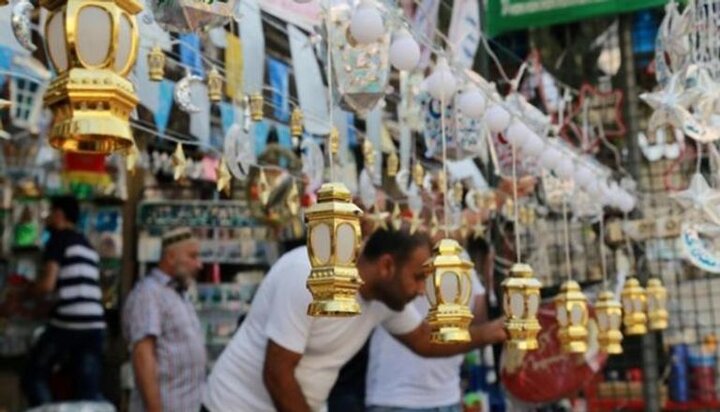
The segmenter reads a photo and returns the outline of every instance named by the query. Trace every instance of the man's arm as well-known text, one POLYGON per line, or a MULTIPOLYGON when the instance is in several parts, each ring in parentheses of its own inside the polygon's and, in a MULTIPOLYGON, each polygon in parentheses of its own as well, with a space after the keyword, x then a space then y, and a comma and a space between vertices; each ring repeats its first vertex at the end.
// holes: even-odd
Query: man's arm
POLYGON ((31 289, 31 294, 35 297, 41 297, 54 291, 55 289, 59 272, 59 264, 55 261, 51 260, 46 262, 40 278, 33 283, 31 289))
POLYGON ((503 342, 507 336, 504 327, 504 319, 500 318, 490 322, 479 325, 474 325, 470 326, 471 341, 467 343, 457 344, 435 344, 430 341, 430 328, 427 322, 423 321, 417 328, 408 334, 394 336, 407 347, 417 354, 424 357, 444 357, 467 353, 476 348, 489 344, 503 342))
POLYGON ((267 346, 263 374, 263 381, 269 393, 278 412, 310 412, 310 408, 295 377, 295 370, 302 357, 302 354, 287 350, 270 339, 267 346))
POLYGON ((162 404, 158 382, 157 371, 157 364, 155 350, 155 336, 148 336, 139 341, 134 345, 132 353, 132 364, 137 386, 140 392, 145 408, 146 412, 163 412, 162 404))

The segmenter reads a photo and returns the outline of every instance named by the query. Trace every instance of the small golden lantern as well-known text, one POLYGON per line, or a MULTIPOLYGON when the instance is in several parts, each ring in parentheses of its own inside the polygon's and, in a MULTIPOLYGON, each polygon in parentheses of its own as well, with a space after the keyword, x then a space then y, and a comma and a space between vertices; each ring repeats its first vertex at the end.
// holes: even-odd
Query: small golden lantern
POLYGON ((460 205, 462 203, 464 192, 464 187, 461 181, 458 181, 454 184, 453 189, 453 200, 456 205, 460 205))
POLYGON ((387 173, 388 177, 395 177, 397 174, 399 167, 399 160, 397 155, 394 151, 389 154, 389 155, 387 159, 387 173))
POLYGON ((506 325, 509 335, 507 343, 510 349, 522 351, 534 350, 538 348, 537 335, 541 328, 537 317, 540 301, 540 294, 541 282, 533 277, 533 270, 528 264, 516 263, 511 267, 509 277, 503 281, 504 301, 504 310, 506 318, 506 325))
POLYGON ((302 112, 300 108, 296 106, 293 110, 291 116, 291 135, 294 137, 301 137, 303 133, 303 121, 304 121, 302 112))
POLYGON ((666 289, 663 285, 661 280, 657 278, 652 278, 648 280, 646 291, 647 293, 647 314, 649 322, 649 330, 665 330, 668 326, 667 296, 668 294, 666 289))
POLYGON ((328 143, 330 152, 333 156, 337 154, 339 150, 340 142, 339 130, 334 125, 331 129, 328 139, 328 143))
POLYGON ((132 84, 126 77, 135 63, 138 47, 138 30, 135 15, 143 9, 137 0, 41 0, 40 4, 49 11, 44 36, 50 60, 58 76, 51 82, 44 96, 45 105, 53 112, 53 122, 49 132, 50 145, 64 151, 84 152, 105 154, 129 149, 134 143, 128 119, 138 101, 132 84))
POLYGON ((250 100, 249 100, 251 120, 257 122, 263 120, 264 116, 264 98, 261 91, 250 96, 250 100))
POLYGON ((158 82, 163 80, 165 73, 165 63, 166 57, 161 47, 155 46, 150 51, 147 56, 149 71, 149 80, 158 82))
POLYGON ((365 169, 371 170, 375 164, 375 151, 373 145, 367 137, 363 142, 362 149, 365 169))
POLYGON ((607 290, 601 292, 598 297, 595 307, 598 327, 598 341, 600 350, 608 354, 619 354, 623 352, 621 344, 623 337, 620 327, 622 314, 621 305, 615 298, 613 293, 607 290))
POLYGON ((561 285, 560 292, 555 298, 556 318, 559 324, 558 333, 558 337, 564 351, 572 353, 585 353, 588 348, 587 340, 588 336, 588 331, 587 327, 588 317, 587 299, 582 292, 579 284, 572 280, 568 280, 561 285))
POLYGON ((469 326, 472 320, 473 316, 468 306, 471 292, 471 284, 470 271, 473 266, 471 262, 461 258, 462 249, 457 241, 445 238, 441 240, 435 245, 432 258, 425 262, 424 269, 428 275, 426 283, 426 295, 431 307, 427 319, 431 329, 431 341, 435 343, 450 344, 470 341, 469 326))
POLYGON ((641 335, 647 333, 647 325, 646 327, 647 317, 645 312, 646 302, 646 295, 645 291, 640 285, 639 281, 633 277, 629 277, 625 283, 621 295, 624 314, 623 319, 626 335, 641 335))
POLYGON ((208 72, 207 79, 208 97, 211 102, 218 102, 222 100, 223 90, 223 79, 217 68, 213 66, 211 70, 208 72))
POLYGON ((351 192, 342 183, 324 183, 318 193, 318 202, 306 210, 308 252, 312 269, 306 285, 314 298, 307 310, 308 315, 318 317, 342 317, 358 315, 361 310, 356 298, 357 292, 362 283, 356 265, 361 240, 360 217, 362 213, 361 209, 351 202, 351 192))
POLYGON ((420 162, 418 161, 417 160, 414 166, 412 174, 414 182, 417 187, 422 188, 424 179, 424 169, 420 162))

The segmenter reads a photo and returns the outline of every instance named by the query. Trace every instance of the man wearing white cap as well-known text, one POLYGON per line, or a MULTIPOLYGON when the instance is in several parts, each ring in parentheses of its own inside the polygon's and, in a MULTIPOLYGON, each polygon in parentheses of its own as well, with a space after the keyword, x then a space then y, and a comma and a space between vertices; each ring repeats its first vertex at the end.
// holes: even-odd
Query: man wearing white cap
POLYGON ((202 389, 205 378, 206 356, 203 333, 196 313, 186 294, 187 288, 202 267, 199 255, 199 243, 188 228, 179 228, 163 235, 161 260, 155 269, 138 283, 128 297, 123 312, 123 331, 129 345, 136 386, 131 396, 129 411, 134 412, 141 411, 154 412, 158 411, 195 412, 200 408, 202 389))

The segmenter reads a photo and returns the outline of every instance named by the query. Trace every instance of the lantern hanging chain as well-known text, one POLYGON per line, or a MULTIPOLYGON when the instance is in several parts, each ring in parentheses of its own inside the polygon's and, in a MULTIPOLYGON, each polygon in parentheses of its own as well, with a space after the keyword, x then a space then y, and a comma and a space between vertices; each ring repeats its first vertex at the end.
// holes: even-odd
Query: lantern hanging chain
POLYGON ((445 230, 445 237, 449 237, 449 224, 448 201, 448 181, 449 181, 447 165, 447 141, 445 117, 445 94, 441 93, 441 125, 442 147, 443 178, 441 183, 445 186, 441 188, 443 195, 443 207, 445 230))
MULTIPOLYGON (((625 234, 625 241, 630 261, 631 269, 635 267, 635 255, 633 246, 629 236, 625 234)), ((629 218, 627 213, 624 213, 624 223, 627 227, 628 221, 629 223, 629 218)), ((634 273, 634 269, 632 272, 634 273)))
POLYGON ((566 265, 567 275, 568 281, 572 280, 572 273, 571 258, 570 247, 569 230, 569 226, 567 208, 567 203, 568 199, 563 195, 563 220, 564 228, 565 250, 566 265))
POLYGON ((512 171, 513 191, 514 221, 515 243, 516 255, 517 263, 521 263, 520 236, 519 223, 519 218, 518 195, 517 186, 518 182, 517 175, 517 166, 516 145, 512 145, 512 171))
POLYGON ((696 173, 701 173, 702 160, 703 152, 703 147, 701 142, 700 141, 696 141, 697 149, 696 173))
POLYGON ((332 57, 331 53, 332 47, 332 14, 330 8, 330 1, 325 2, 325 21, 327 38, 326 45, 326 67, 327 71, 328 93, 329 126, 330 133, 326 147, 328 154, 330 174, 331 181, 335 182, 335 171, 332 144, 330 137, 333 135, 333 119, 334 113, 333 88, 332 57))
POLYGON ((601 264, 602 278, 603 290, 607 289, 607 271, 605 253, 605 237, 604 216, 601 215, 599 225, 599 234, 600 252, 601 264))

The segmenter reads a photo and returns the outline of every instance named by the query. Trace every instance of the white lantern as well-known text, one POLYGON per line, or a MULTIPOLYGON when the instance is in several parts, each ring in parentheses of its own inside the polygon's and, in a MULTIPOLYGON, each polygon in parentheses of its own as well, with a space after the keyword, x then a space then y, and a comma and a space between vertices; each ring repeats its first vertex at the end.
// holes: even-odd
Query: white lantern
POLYGON ((524 123, 516 119, 507 129, 505 136, 508 142, 514 146, 520 147, 524 146, 525 142, 529 139, 532 132, 524 123))
POLYGON ((571 158, 565 157, 558 162, 556 168, 552 170, 560 177, 564 179, 569 179, 573 177, 575 167, 573 162, 571 158))
POLYGON ((395 37, 390 47, 389 54, 390 63, 398 70, 405 71, 410 71, 416 68, 419 62, 421 56, 420 47, 411 34, 407 30, 403 29, 396 33, 395 37))
POLYGON ((491 132, 495 133, 499 133, 504 131, 510 125, 511 117, 510 113, 504 108, 499 104, 495 104, 488 109, 485 114, 484 119, 487 125, 491 132))
POLYGON ((465 90, 459 98, 459 107, 463 114, 471 119, 478 120, 482 119, 486 106, 486 99, 480 91, 475 85, 471 85, 468 89, 465 90))
POLYGON ((536 157, 541 154, 545 146, 543 139, 533 132, 531 132, 521 148, 523 152, 530 156, 536 157))
POLYGON ((541 166, 547 169, 553 170, 559 163, 562 158, 562 153, 557 149, 551 146, 547 146, 543 151, 540 156, 539 162, 541 166))
POLYGON ((377 41, 385 33, 385 29, 383 19, 374 2, 370 0, 362 0, 353 13, 350 24, 350 33, 357 42, 361 44, 368 44, 377 41))
POLYGON ((433 98, 446 102, 449 102, 453 95, 455 94, 457 86, 457 82, 445 58, 439 57, 433 73, 427 78, 427 83, 428 91, 433 98))
POLYGON ((620 193, 618 207, 621 211, 625 213, 629 213, 635 208, 636 202, 634 197, 628 193, 624 191, 620 193))
POLYGON ((594 178, 592 171, 586 166, 581 164, 575 170, 574 175, 574 179, 577 184, 582 187, 586 188, 594 178))

